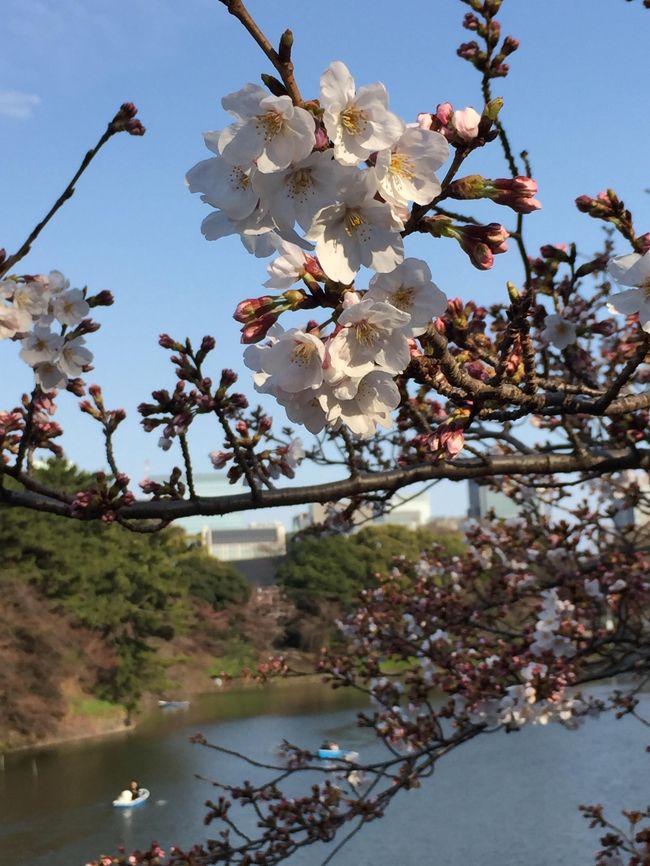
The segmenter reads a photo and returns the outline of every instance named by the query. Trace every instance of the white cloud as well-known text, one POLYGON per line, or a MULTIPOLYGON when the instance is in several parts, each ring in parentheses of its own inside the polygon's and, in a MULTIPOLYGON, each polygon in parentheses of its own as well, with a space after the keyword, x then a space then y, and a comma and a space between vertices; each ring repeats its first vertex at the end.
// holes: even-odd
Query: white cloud
POLYGON ((0 116, 3 116, 19 120, 24 120, 28 119, 32 116, 34 109, 41 101, 37 95, 22 92, 15 90, 6 90, 0 89, 0 116))

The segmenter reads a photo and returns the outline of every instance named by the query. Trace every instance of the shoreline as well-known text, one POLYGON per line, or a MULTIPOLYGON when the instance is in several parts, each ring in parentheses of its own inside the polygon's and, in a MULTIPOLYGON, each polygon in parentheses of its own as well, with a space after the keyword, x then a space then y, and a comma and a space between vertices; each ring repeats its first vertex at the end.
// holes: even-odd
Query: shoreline
MULTIPOLYGON (((128 725, 124 720, 126 710, 114 724, 100 724, 102 720, 107 723, 111 720, 111 716, 102 717, 78 715, 69 717, 70 726, 79 725, 82 729, 48 737, 42 740, 13 745, 4 748, 0 747, 0 771, 2 767, 2 759, 6 756, 28 752, 37 752, 53 747, 67 745, 90 740, 100 740, 121 735, 125 736, 135 732, 144 722, 153 718, 160 709, 157 704, 158 698, 151 695, 128 725), (99 723, 100 730, 90 730, 99 723)), ((213 696, 220 693, 227 694, 250 691, 255 688, 293 688, 299 685, 312 685, 322 682, 322 675, 314 673, 307 673, 303 676, 271 679, 265 683, 260 683, 253 680, 232 682, 226 686, 190 694, 187 699, 191 706, 192 700, 213 696)))

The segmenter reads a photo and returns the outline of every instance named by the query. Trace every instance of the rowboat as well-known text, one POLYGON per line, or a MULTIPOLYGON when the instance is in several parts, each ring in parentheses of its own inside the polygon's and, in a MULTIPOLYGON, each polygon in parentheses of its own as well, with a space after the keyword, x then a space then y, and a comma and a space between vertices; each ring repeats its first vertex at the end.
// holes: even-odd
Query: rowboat
POLYGON ((185 700, 158 700, 158 704, 159 708, 164 709, 187 709, 189 706, 189 701, 185 700))
POLYGON ((346 760, 350 762, 355 762, 359 756, 357 752, 339 749, 328 749, 320 748, 318 751, 318 758, 324 760, 333 760, 337 759, 346 760))
POLYGON ((113 801, 112 805, 117 808, 128 809, 137 807, 142 805, 146 802, 150 795, 150 791, 144 787, 137 790, 139 795, 136 799, 132 799, 129 791, 128 793, 128 799, 122 795, 113 801))

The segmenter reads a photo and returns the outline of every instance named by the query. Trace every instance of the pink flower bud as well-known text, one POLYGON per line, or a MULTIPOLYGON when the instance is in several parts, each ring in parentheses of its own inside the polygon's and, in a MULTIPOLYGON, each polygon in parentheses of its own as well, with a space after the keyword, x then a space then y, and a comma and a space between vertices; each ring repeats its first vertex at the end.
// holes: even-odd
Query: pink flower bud
POLYGON ((233 318, 240 323, 247 324, 253 322, 274 308, 275 300, 272 296, 262 296, 262 297, 246 299, 242 301, 237 305, 233 318))
POLYGON ((249 344, 258 342, 265 337, 268 331, 278 319, 278 313, 268 313, 255 321, 245 325, 242 329, 241 343, 245 344, 249 344))
POLYGON ((220 469, 224 468, 226 464, 233 456, 232 452, 218 451, 212 451, 209 455, 212 464, 215 469, 220 469))
POLYGON ((478 136, 478 130, 481 119, 481 115, 476 110, 471 107, 467 107, 464 109, 454 111, 452 120, 452 124, 458 137, 466 142, 471 141, 478 136))
POLYGON ((323 151, 329 147, 329 138, 326 131, 323 126, 319 124, 316 129, 315 138, 315 142, 314 149, 319 151, 323 151))
POLYGON ((451 123, 454 113, 452 103, 446 102, 437 106, 436 113, 436 117, 443 126, 447 126, 451 123))

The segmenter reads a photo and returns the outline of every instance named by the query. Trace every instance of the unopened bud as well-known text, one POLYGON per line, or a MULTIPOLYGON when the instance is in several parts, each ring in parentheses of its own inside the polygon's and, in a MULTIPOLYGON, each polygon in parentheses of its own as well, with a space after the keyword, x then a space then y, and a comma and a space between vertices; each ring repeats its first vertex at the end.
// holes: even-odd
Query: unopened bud
POLYGON ((234 319, 243 324, 247 324, 253 322, 259 317, 263 316, 273 309, 276 299, 271 296, 261 296, 263 297, 245 299, 238 304, 233 315, 234 319))
POLYGON ((488 117, 491 121, 495 121, 503 107, 504 103, 504 99, 501 97, 496 97, 488 102, 485 107, 483 112, 484 116, 488 117))
POLYGON ((278 313, 269 313, 253 322, 245 325, 242 329, 241 343, 246 344, 250 344, 258 342, 265 337, 268 331, 278 319, 278 313))
POLYGON ((261 75, 261 80, 271 93, 273 95, 277 97, 288 95, 285 86, 278 79, 271 75, 263 73, 261 75))
POLYGON ((88 304, 91 308, 99 306, 111 306, 114 302, 114 295, 108 290, 103 290, 93 296, 91 296, 86 299, 88 304))
POLYGON ((225 388, 229 387, 234 384, 238 380, 238 375, 231 369, 227 368, 222 371, 220 382, 220 388, 225 388))

